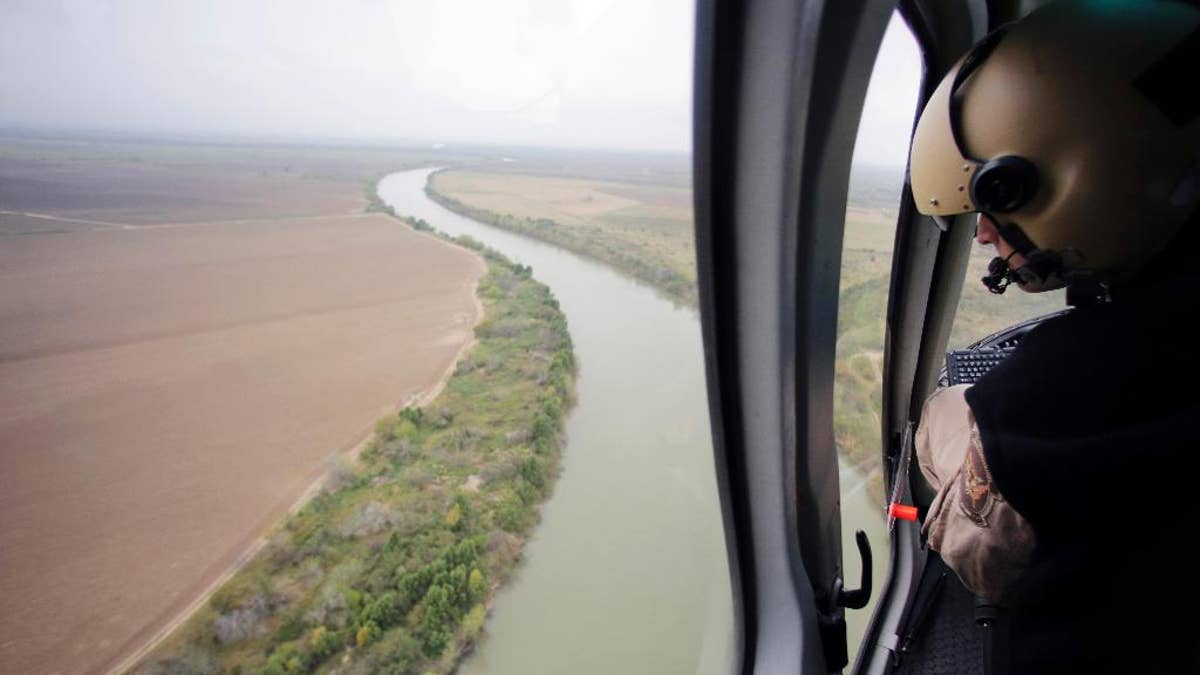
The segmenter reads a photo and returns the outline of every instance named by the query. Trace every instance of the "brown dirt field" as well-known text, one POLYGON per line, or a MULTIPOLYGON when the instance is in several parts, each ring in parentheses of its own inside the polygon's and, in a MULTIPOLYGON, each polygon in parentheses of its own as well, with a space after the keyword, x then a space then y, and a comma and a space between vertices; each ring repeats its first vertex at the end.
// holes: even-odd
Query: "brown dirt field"
POLYGON ((693 208, 693 200, 692 191, 686 188, 650 187, 646 186, 613 184, 599 187, 601 191, 628 198, 647 205, 679 210, 690 215, 693 208))
MULTIPOLYGON (((480 258, 374 214, 87 231, 0 237, 0 673, 101 672, 141 645, 200 594, 271 526, 322 472, 329 456, 354 445, 383 413, 435 386, 468 340, 478 311, 473 288, 485 269, 480 258)), ((225 212, 241 219, 258 213, 252 208, 225 212)), ((77 211, 102 215, 103 209, 76 203, 77 211)), ((150 213, 135 222, 158 222, 150 213)))
POLYGON ((498 213, 550 218, 564 224, 603 224, 605 214, 616 214, 638 208, 654 217, 678 220, 682 228, 690 230, 692 220, 691 189, 666 186, 644 186, 598 180, 456 170, 437 175, 438 187, 470 204, 498 213))
POLYGON ((83 161, 47 161, 1 158, 0 163, 0 209, 73 218, 141 224, 211 221, 238 218, 273 218, 314 214, 344 214, 362 210, 366 203, 361 187, 343 182, 300 176, 282 168, 252 170, 245 167, 163 165, 103 159, 83 161))
POLYGON ((106 226, 91 222, 84 222, 47 215, 28 215, 23 213, 0 210, 0 236, 15 236, 37 234, 47 234, 88 230, 101 228, 106 226))

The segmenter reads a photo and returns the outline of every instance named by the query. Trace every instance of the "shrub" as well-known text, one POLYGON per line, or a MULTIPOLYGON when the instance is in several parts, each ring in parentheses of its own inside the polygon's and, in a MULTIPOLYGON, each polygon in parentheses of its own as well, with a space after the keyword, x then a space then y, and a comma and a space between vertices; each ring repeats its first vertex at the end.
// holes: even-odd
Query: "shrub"
POLYGON ((521 477, 529 484, 540 490, 545 485, 545 471, 543 463, 536 457, 530 457, 525 459, 521 466, 521 477))
POLYGON ((443 523, 449 528, 456 531, 460 529, 463 521, 463 514, 458 504, 451 504, 450 508, 446 513, 443 519, 443 523))
POLYGON ((370 643, 375 642, 382 634, 381 628, 375 622, 367 622, 361 626, 356 633, 355 638, 356 645, 360 648, 364 647, 370 643))
POLYGON ((304 623, 302 615, 299 611, 293 611, 283 618, 275 634, 276 639, 284 641, 288 641, 296 639, 303 633, 304 627, 304 623))
POLYGON ((505 498, 496 509, 496 522, 504 531, 516 533, 524 529, 526 520, 525 513, 525 507, 522 500, 518 498, 513 497, 505 498))
POLYGON ((523 504, 528 505, 532 505, 536 503, 541 496, 541 492, 536 488, 527 482, 520 482, 515 489, 517 495, 523 504))
POLYGON ((481 600, 486 594, 488 589, 486 580, 479 568, 473 568, 468 578, 468 589, 471 600, 481 600))
POLYGON ((416 671, 416 667, 422 659, 421 645, 409 632, 401 630, 393 630, 385 634, 377 643, 372 656, 367 662, 367 672, 382 675, 409 675, 416 671))
POLYGON ((464 617, 462 621, 462 631, 464 639, 468 643, 473 642, 481 632, 486 618, 486 611, 483 605, 475 605, 464 617))
POLYGON ((214 620, 213 631, 218 643, 223 645, 237 642, 252 636, 262 620, 271 614, 280 601, 276 598, 272 598, 260 593, 253 596, 237 609, 221 614, 214 620))
POLYGON ((348 611, 348 607, 346 597, 336 584, 327 583, 323 588, 317 601, 305 616, 306 620, 314 624, 330 624, 336 626, 344 625, 348 611))
POLYGON ((535 442, 547 440, 551 438, 555 432, 555 421, 543 411, 539 411, 535 417, 532 429, 532 437, 535 442))
POLYGON ((389 591, 365 605, 359 615, 361 623, 370 623, 385 629, 398 624, 402 616, 399 594, 393 591, 389 591))
POLYGON ((315 628, 310 634, 308 642, 308 649, 313 659, 318 661, 323 660, 335 652, 341 646, 337 634, 328 630, 324 624, 315 628))
POLYGON ((323 488, 328 491, 336 491, 354 483, 358 476, 353 465, 353 460, 346 456, 340 455, 329 458, 326 462, 326 478, 323 488))
POLYGON ((401 515, 391 508, 377 501, 371 501, 364 505, 341 525, 339 531, 343 536, 354 537, 376 534, 388 529, 402 520, 401 515))
POLYGON ((215 675, 219 670, 219 665, 213 654, 209 650, 196 647, 189 647, 179 654, 153 663, 139 671, 140 675, 215 675))
POLYGON ((297 647, 295 643, 290 642, 280 646, 271 653, 264 668, 260 672, 264 675, 288 675, 305 672, 309 666, 309 656, 297 647))

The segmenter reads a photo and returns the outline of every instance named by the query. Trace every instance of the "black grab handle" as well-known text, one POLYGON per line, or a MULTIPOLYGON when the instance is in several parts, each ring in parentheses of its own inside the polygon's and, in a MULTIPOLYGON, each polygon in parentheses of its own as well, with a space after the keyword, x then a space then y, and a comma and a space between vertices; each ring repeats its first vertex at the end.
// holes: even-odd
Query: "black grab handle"
POLYGON ((838 589, 837 604, 850 609, 860 609, 866 606, 870 598, 872 590, 872 555, 870 545, 866 533, 859 529, 855 536, 862 564, 862 580, 860 588, 854 590, 838 589))

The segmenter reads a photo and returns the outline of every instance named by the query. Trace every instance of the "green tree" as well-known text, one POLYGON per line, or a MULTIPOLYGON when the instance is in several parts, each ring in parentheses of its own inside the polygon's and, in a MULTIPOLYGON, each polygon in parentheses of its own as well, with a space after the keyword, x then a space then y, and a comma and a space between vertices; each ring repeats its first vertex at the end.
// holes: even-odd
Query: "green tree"
POLYGON ((538 412, 534 419, 533 425, 531 431, 531 436, 535 442, 553 437, 555 430, 555 421, 544 410, 538 412))
POLYGON ((544 486, 545 480, 544 466, 540 460, 536 457, 529 457, 522 462, 521 469, 521 476, 527 483, 539 490, 544 486))
POLYGON ((356 645, 361 648, 378 640, 383 632, 379 625, 372 621, 369 621, 360 626, 355 636, 356 645))
POLYGON ((456 531, 460 530, 464 519, 462 511, 457 503, 452 503, 443 518, 443 524, 452 530, 456 531))
POLYGON ((400 596, 395 592, 389 591, 367 604, 365 606, 360 614, 360 622, 365 623, 373 623, 382 628, 387 628, 398 624, 402 615, 400 608, 400 596))
POLYGON ((448 643, 455 618, 455 614, 450 598, 450 592, 442 586, 436 584, 431 586, 424 599, 424 613, 422 629, 422 646, 424 654, 429 658, 435 658, 441 654, 448 643))
POLYGON ((312 656, 312 660, 318 662, 324 660, 334 653, 340 645, 340 641, 336 633, 329 631, 326 626, 322 625, 313 629, 309 636, 308 645, 309 652, 312 656))
POLYGON ((471 609, 464 617, 462 621, 462 632, 466 640, 471 641, 475 640, 481 631, 486 618, 486 611, 483 605, 475 605, 471 609))
POLYGON ((487 591, 487 584, 483 574, 478 567, 472 569, 468 579, 468 590, 471 600, 476 601, 484 597, 487 591))

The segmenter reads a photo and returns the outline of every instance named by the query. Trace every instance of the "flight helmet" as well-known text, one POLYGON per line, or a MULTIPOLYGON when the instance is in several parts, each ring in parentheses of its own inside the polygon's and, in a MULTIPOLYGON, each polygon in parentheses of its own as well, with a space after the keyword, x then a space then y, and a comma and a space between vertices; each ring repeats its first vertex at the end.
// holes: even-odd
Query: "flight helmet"
POLYGON ((917 210, 945 227, 947 217, 970 212, 984 212, 994 220, 1001 236, 1029 262, 1015 274, 1027 290, 1046 290, 1082 280, 1111 284, 1130 277, 1167 245, 1200 202, 1200 8, 1179 1, 1066 0, 1049 4, 985 37, 952 67, 925 105, 914 134, 910 160, 911 187, 917 210))

